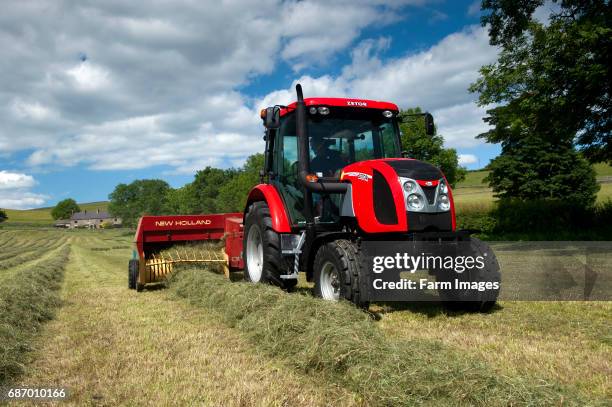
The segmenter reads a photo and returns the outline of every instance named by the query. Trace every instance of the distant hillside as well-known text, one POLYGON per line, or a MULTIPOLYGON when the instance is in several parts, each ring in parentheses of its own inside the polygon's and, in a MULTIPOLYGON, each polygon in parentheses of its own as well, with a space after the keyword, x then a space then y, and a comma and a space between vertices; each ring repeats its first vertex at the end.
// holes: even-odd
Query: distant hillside
MULTIPOLYGON (((471 171, 466 174, 466 179, 461 182, 457 185, 457 188, 472 187, 488 187, 487 183, 483 183, 484 178, 488 175, 489 171, 487 170, 478 170, 476 171, 471 171)), ((612 182, 612 166, 605 164, 596 164, 594 166, 597 176, 598 181, 602 183, 612 182)))
MULTIPOLYGON (((7 214, 8 218, 7 222, 14 223, 25 223, 48 224, 54 223, 54 221, 51 215, 51 211, 53 207, 46 207, 44 208, 40 208, 25 210, 3 209, 7 214)), ((99 201, 101 202, 79 203, 80 210, 95 211, 98 209, 102 211, 106 211, 108 207, 108 201, 99 201)))

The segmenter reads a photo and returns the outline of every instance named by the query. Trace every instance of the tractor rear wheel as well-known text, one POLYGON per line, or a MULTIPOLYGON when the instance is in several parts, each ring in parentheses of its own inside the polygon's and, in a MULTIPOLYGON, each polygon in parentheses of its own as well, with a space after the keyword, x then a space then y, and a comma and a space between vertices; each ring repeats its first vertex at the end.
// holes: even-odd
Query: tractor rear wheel
POLYGON ((360 289, 359 280, 361 276, 361 265, 359 259, 359 247, 354 243, 345 239, 337 239, 329 242, 321 246, 317 252, 314 262, 314 295, 327 300, 337 301, 342 298, 352 302, 359 307, 364 308, 368 308, 369 303, 363 300, 360 294, 360 289))
MULTIPOLYGON (((483 291, 454 289, 447 290, 439 290, 439 294, 446 307, 453 310, 457 310, 479 312, 487 312, 491 310, 496 303, 499 293, 499 289, 487 289, 483 291)), ((471 238, 469 251, 466 255, 483 257, 485 266, 481 269, 473 269, 469 274, 465 272, 461 275, 460 281, 464 281, 475 282, 481 284, 492 283, 498 285, 501 283, 501 277, 500 268, 495 255, 488 245, 484 242, 476 238, 471 238)), ((442 280, 447 280, 447 278, 442 278, 442 280)))
POLYGON ((139 260, 137 259, 132 259, 129 261, 128 274, 128 285, 129 289, 136 289, 136 285, 138 276, 139 266, 139 260))
POLYGON ((243 254, 244 264, 244 275, 246 280, 255 283, 265 283, 275 285, 285 289, 290 289, 297 284, 297 279, 280 279, 281 274, 288 274, 290 270, 285 270, 284 263, 281 252, 279 234, 273 230, 271 217, 269 208, 266 202, 260 201, 252 204, 249 208, 245 217, 244 228, 243 254))

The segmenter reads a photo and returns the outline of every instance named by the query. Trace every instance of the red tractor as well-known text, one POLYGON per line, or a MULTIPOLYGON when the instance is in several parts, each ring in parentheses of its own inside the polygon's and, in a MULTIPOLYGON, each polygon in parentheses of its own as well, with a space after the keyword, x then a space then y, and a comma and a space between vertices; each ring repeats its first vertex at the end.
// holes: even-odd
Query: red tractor
MULTIPOLYGON (((247 198, 244 213, 222 215, 225 223, 212 224, 145 226, 155 224, 157 219, 171 220, 177 217, 143 217, 136 238, 140 256, 133 262, 130 285, 140 287, 145 283, 156 279, 147 268, 157 244, 185 240, 200 240, 211 238, 213 225, 217 235, 225 233, 225 248, 228 270, 243 269, 246 281, 273 284, 288 290, 296 285, 299 271, 304 272, 308 281, 314 281, 314 295, 330 300, 345 299, 363 307, 371 301, 407 299, 397 287, 407 288, 410 284, 399 284, 401 273, 415 263, 411 270, 426 269, 440 283, 436 287, 441 299, 480 310, 489 309, 497 299, 500 278, 499 267, 494 255, 483 242, 470 236, 469 231, 456 231, 455 211, 451 187, 440 169, 428 163, 403 157, 400 145, 399 110, 395 104, 369 100, 337 98, 303 98, 301 86, 296 85, 297 101, 287 106, 275 106, 262 110, 261 115, 265 129, 265 164, 261 174, 262 182, 251 190, 247 198), (481 259, 481 267, 464 267, 461 273, 451 275, 435 259, 470 257, 481 259), (391 271, 386 281, 372 265, 377 261, 391 271), (434 259, 433 264, 413 262, 417 256, 434 259)), ((426 112, 423 116, 428 134, 434 134, 433 117, 426 112)), ((192 218, 202 220, 219 215, 203 215, 192 218)))

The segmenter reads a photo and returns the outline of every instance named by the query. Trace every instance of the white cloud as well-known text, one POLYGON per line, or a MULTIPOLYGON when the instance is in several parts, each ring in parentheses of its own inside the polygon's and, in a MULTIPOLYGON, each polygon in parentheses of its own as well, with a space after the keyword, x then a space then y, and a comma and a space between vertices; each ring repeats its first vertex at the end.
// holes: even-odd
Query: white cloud
POLYGON ((300 80, 307 96, 350 96, 392 101, 403 107, 420 106, 435 113, 438 127, 451 147, 477 146, 474 136, 486 129, 481 120, 484 111, 476 107, 466 87, 477 77, 478 67, 494 60, 497 51, 489 46, 486 31, 478 26, 450 35, 428 49, 392 59, 383 58, 391 43, 390 37, 372 38, 353 44, 365 28, 401 18, 403 4, 423 4, 419 1, 344 0, 336 2, 263 0, 259 2, 187 2, 178 7, 174 2, 161 0, 144 7, 136 3, 84 3, 67 7, 52 2, 43 11, 35 4, 15 1, 0 18, 0 55, 8 66, 21 67, 0 78, 0 155, 22 150, 31 151, 27 163, 35 167, 84 164, 98 170, 146 168, 155 165, 167 165, 174 171, 189 172, 207 165, 229 165, 263 149, 259 108, 275 103, 289 103, 295 99, 294 89, 278 89, 254 100, 236 90, 259 75, 271 73, 282 60, 299 70, 304 63, 330 64, 338 52, 349 49, 353 62, 341 69, 340 75, 302 76, 300 80))
POLYGON ((474 137, 486 131, 489 127, 481 120, 486 114, 486 109, 478 107, 475 103, 475 97, 466 90, 472 82, 476 80, 479 67, 495 60, 497 53, 496 49, 488 45, 488 36, 485 28, 474 26, 460 32, 451 34, 432 47, 424 51, 388 61, 382 62, 379 56, 380 50, 386 46, 385 42, 368 40, 358 45, 353 53, 352 64, 344 68, 340 76, 334 77, 327 75, 316 78, 303 76, 293 83, 291 89, 279 90, 269 93, 258 107, 276 103, 285 104, 295 99, 293 87, 297 81, 302 84, 306 96, 344 96, 393 101, 403 108, 418 106, 434 114, 439 131, 445 138, 447 147, 472 147, 483 144, 474 137))
POLYGON ((45 195, 30 192, 16 191, 11 191, 7 192, 3 192, 0 196, 0 208, 11 209, 29 209, 39 207, 45 203, 49 197, 45 195))
POLYGON ((35 181, 32 176, 21 173, 9 172, 5 170, 0 170, 0 190, 16 189, 29 188, 35 185, 35 181))
POLYGON ((111 82, 110 78, 110 74, 105 68, 94 65, 88 61, 84 61, 65 72, 66 74, 73 79, 75 84, 79 89, 87 91, 94 91, 102 89, 109 86, 111 82))
POLYGON ((30 208, 42 205, 49 197, 29 191, 36 183, 33 177, 24 173, 11 172, 4 170, 0 170, 0 208, 19 209, 23 209, 30 208))
POLYGON ((29 103, 18 98, 13 101, 11 107, 11 111, 17 118, 25 120, 33 120, 37 121, 50 119, 56 116, 56 113, 52 111, 49 107, 43 105, 37 101, 29 103))
POLYGON ((478 162, 478 159, 475 155, 471 154, 459 154, 458 157, 459 165, 465 166, 467 165, 474 164, 478 162))

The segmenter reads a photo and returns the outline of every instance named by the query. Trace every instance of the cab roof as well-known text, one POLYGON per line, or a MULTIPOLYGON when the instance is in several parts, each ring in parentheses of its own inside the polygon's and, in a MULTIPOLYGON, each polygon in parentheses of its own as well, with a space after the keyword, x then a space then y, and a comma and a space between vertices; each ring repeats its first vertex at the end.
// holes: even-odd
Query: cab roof
MULTIPOLYGON (((315 97, 311 98, 305 98, 304 102, 306 106, 326 106, 345 107, 369 109, 390 110, 395 112, 399 112, 397 105, 389 102, 350 98, 326 98, 315 97)), ((294 102, 281 109, 280 114, 282 116, 295 110, 297 102, 294 102)))

